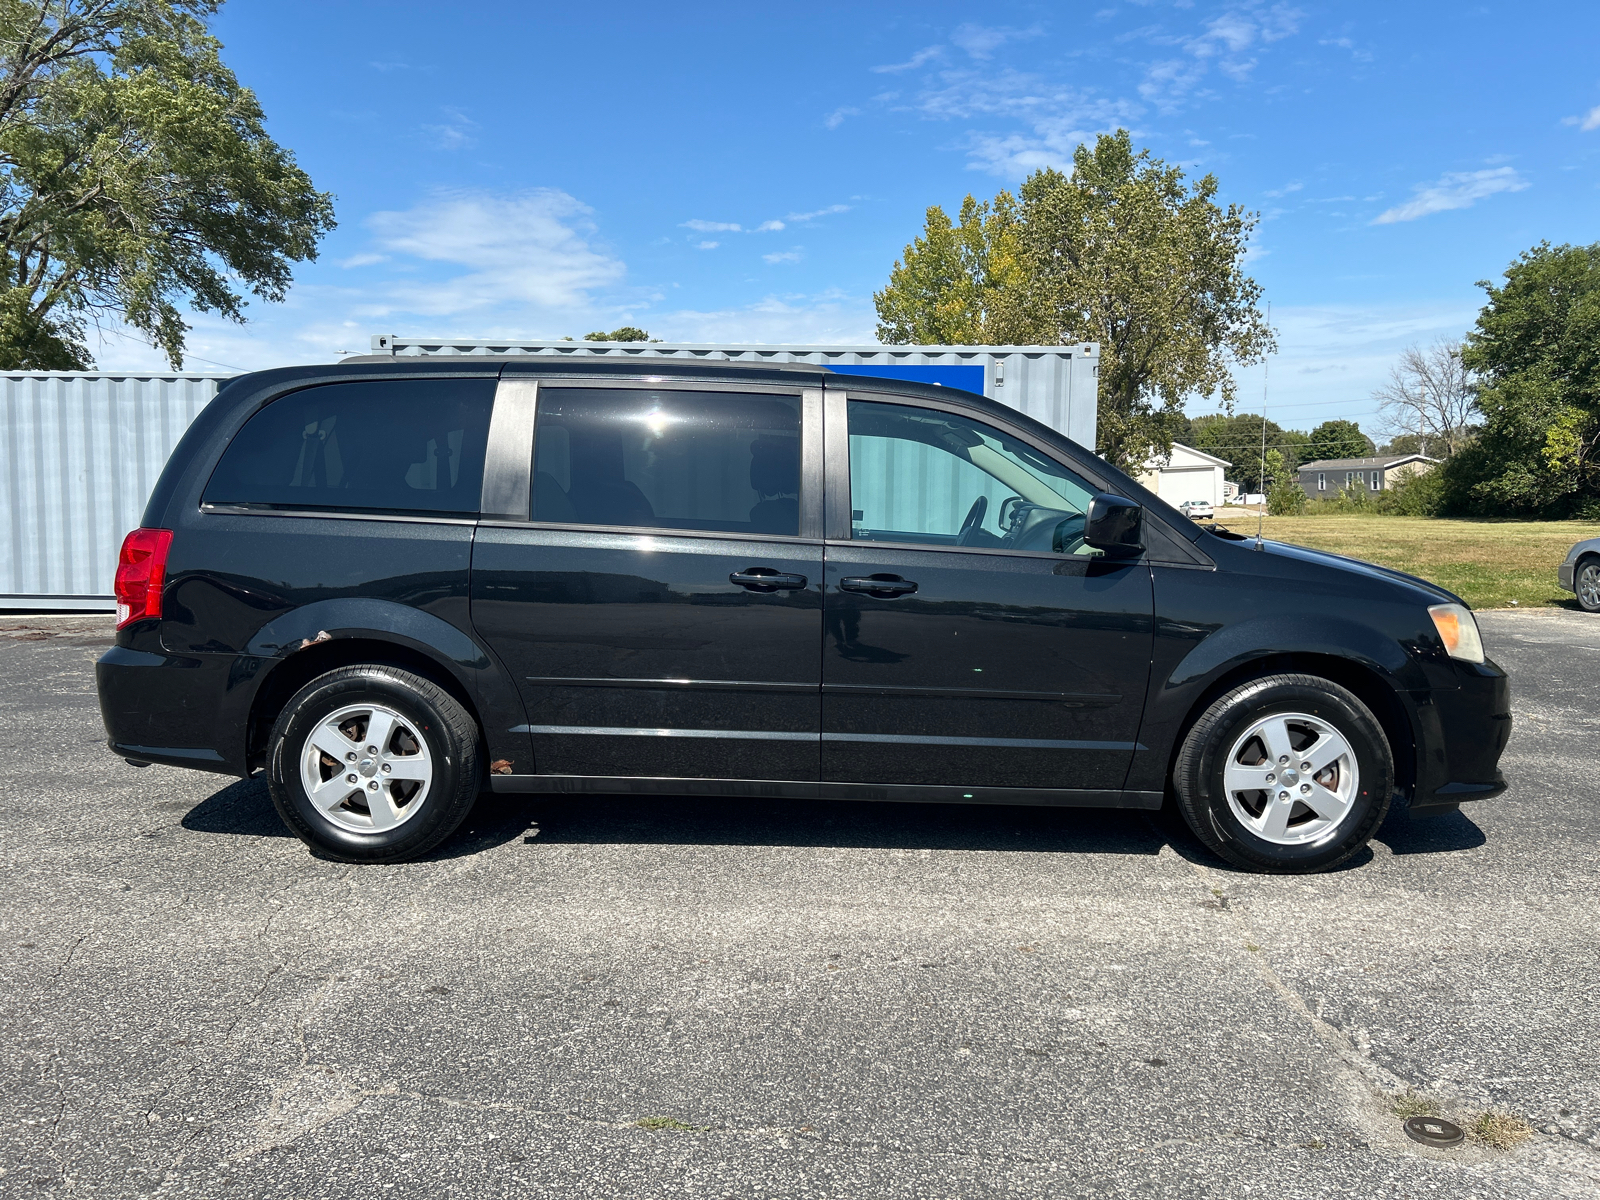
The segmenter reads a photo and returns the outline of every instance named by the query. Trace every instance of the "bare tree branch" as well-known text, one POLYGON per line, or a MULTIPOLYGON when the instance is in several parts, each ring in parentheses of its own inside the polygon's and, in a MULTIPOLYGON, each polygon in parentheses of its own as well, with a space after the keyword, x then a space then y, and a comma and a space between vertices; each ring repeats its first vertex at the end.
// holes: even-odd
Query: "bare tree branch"
POLYGON ((1407 434, 1416 438, 1422 453, 1437 457, 1450 457, 1465 444, 1478 412, 1479 382, 1462 361, 1462 343, 1443 339, 1424 349, 1414 345, 1405 349, 1391 371, 1389 382, 1373 393, 1379 402, 1381 427, 1390 437, 1407 434))

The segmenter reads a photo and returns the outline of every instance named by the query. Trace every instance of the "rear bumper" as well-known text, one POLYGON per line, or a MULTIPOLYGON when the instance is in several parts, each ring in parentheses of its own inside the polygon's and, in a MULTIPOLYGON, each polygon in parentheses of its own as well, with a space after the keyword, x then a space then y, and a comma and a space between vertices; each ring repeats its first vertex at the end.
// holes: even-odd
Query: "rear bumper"
POLYGON ((96 678, 102 716, 112 752, 124 758, 236 775, 245 775, 242 738, 218 737, 233 655, 173 655, 113 646, 96 662, 96 678))
POLYGON ((1410 809, 1421 816, 1432 810, 1453 808, 1464 800, 1486 799, 1503 793, 1508 786, 1497 764, 1510 737, 1512 723, 1509 679, 1492 661, 1478 666, 1460 665, 1461 687, 1428 692, 1417 710, 1422 735, 1418 749, 1417 785, 1410 809))

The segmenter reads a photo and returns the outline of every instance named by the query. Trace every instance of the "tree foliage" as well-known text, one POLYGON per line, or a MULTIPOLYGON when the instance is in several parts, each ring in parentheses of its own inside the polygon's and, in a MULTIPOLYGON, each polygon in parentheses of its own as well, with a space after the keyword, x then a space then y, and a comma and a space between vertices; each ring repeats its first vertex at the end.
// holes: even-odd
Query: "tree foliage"
POLYGON ((1134 470, 1171 448, 1185 396, 1217 396, 1230 407, 1235 393, 1231 366, 1257 361, 1274 347, 1273 335, 1258 308, 1260 288, 1243 270, 1243 256, 1257 218, 1237 205, 1218 207, 1216 179, 1208 174, 1190 186, 1181 170, 1134 148, 1126 130, 1078 147, 1071 174, 1042 169, 1025 180, 1018 199, 1003 191, 990 205, 967 198, 954 225, 939 207, 929 208, 923 232, 894 266, 888 287, 876 294, 880 339, 897 343, 1062 344, 1093 340, 1101 345, 1097 450, 1114 464, 1134 470))
POLYGON ((962 203, 957 224, 938 205, 927 209, 923 234, 907 247, 892 269, 889 284, 874 296, 879 318, 878 337, 888 344, 1014 344, 1023 333, 1017 306, 1022 298, 1025 275, 1021 261, 1016 202, 1009 192, 1001 191, 993 202, 980 202, 969 194, 962 203))
POLYGON ((221 46, 205 26, 220 0, 0 0, 0 362, 6 368, 84 368, 91 362, 85 340, 86 322, 114 317, 143 333, 179 367, 187 328, 178 304, 241 321, 244 302, 238 285, 269 301, 281 301, 291 281, 290 263, 315 258, 318 240, 334 225, 331 197, 314 189, 291 155, 266 135, 261 107, 220 59, 221 46))
POLYGON ((1228 477, 1240 483, 1242 490, 1248 493, 1265 493, 1270 485, 1271 472, 1263 479, 1262 466, 1263 442, 1267 452, 1277 451, 1289 472, 1305 460, 1304 449, 1309 440, 1305 433, 1280 427, 1277 422, 1266 419, 1264 439, 1262 415, 1217 413, 1195 418, 1189 424, 1189 445, 1230 462, 1228 477))
POLYGON ((652 339, 646 331, 640 328, 631 326, 624 326, 609 332, 597 331, 585 334, 583 340, 591 342, 658 342, 662 339, 652 339))
POLYGON ((1311 431, 1304 453, 1303 462, 1369 457, 1376 454, 1375 444, 1361 430, 1357 422, 1339 419, 1322 422, 1311 431))
POLYGON ((1503 285, 1481 282, 1489 297, 1462 354, 1464 364, 1484 379, 1478 402, 1484 418, 1483 432, 1446 465, 1446 504, 1453 510, 1499 515, 1564 516, 1600 507, 1600 243, 1584 247, 1543 243, 1521 255, 1506 271, 1503 285))

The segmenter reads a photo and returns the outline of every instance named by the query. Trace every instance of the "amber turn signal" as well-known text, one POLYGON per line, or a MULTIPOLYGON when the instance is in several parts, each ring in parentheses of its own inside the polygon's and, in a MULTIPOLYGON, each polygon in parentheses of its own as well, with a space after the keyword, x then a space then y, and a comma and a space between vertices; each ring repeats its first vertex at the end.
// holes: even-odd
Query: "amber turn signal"
POLYGON ((1484 663, 1485 657, 1478 626, 1470 610, 1460 604, 1442 604, 1429 607, 1428 611, 1444 648, 1450 657, 1473 663, 1484 663))

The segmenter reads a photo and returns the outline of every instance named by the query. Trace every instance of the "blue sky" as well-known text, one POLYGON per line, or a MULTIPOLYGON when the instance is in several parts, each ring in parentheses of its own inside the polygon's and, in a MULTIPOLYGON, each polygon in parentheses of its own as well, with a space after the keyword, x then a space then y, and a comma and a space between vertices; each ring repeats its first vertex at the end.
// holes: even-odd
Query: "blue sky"
MULTIPOLYGON (((1600 4, 1238 3, 673 5, 421 4, 230 0, 215 23, 229 63, 260 96, 273 134, 335 199, 340 224, 282 306, 254 305, 243 329, 196 316, 190 368, 252 368, 364 352, 371 335, 550 337, 634 323, 667 340, 801 343, 874 341, 873 294, 933 203, 953 210, 968 191, 987 198, 1042 165, 1066 165, 1079 141, 1120 125, 1159 156, 1219 179, 1222 197, 1262 213, 1249 264, 1272 304, 1282 350, 1270 366, 1273 416, 1298 428, 1338 415, 1371 423, 1371 393, 1403 346, 1466 331, 1481 301, 1474 281, 1496 275, 1533 243, 1600 240, 1600 4)), ((156 367, 160 356, 120 334, 103 340, 98 361, 109 370, 156 367)), ((1241 373, 1241 404, 1260 404, 1260 369, 1241 373)))

